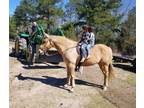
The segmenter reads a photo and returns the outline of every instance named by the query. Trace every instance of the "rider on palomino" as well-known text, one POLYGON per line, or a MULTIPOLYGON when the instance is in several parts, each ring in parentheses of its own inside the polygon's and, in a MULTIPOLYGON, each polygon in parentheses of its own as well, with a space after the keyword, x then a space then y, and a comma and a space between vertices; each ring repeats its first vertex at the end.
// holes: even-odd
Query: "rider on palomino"
POLYGON ((88 51, 87 57, 89 57, 90 53, 90 48, 92 48, 94 46, 95 42, 95 36, 93 32, 92 31, 92 27, 89 26, 88 29, 89 34, 90 32, 89 41, 88 39, 89 43, 87 46, 87 53, 88 51))
POLYGON ((94 45, 95 40, 95 36, 93 32, 92 33, 92 28, 89 26, 86 25, 82 27, 83 30, 81 38, 79 42, 78 41, 78 45, 80 50, 80 59, 78 64, 75 69, 77 71, 79 71, 79 69, 81 65, 82 61, 83 63, 85 59, 88 58, 89 58, 90 54, 90 50, 94 45))

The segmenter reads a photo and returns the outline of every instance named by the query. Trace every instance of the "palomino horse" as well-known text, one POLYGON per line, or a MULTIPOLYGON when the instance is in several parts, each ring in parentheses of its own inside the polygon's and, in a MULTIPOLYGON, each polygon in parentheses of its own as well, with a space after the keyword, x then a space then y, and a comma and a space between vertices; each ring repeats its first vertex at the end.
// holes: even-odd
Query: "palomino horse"
MULTIPOLYGON (((77 47, 77 42, 71 40, 65 37, 59 36, 57 36, 45 34, 45 36, 43 40, 41 45, 40 46, 39 52, 42 53, 43 53, 52 47, 56 48, 57 50, 62 56, 67 68, 67 84, 65 84, 65 86, 66 88, 69 84, 71 87, 70 91, 71 90, 72 91, 74 90, 75 82, 75 67, 77 64, 80 57, 77 51, 76 45, 77 47)), ((84 66, 88 66, 96 64, 98 64, 103 73, 104 77, 103 91, 107 89, 109 80, 113 77, 115 72, 114 71, 112 64, 112 52, 111 48, 105 45, 101 44, 97 44, 91 49, 90 53, 90 57, 85 60, 81 65, 84 66)))

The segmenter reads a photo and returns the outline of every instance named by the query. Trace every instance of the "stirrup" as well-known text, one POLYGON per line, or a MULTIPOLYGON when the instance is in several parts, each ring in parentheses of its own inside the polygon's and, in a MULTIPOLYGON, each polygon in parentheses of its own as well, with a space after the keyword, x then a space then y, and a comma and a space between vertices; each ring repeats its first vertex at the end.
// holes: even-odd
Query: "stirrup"
POLYGON ((75 69, 76 72, 80 72, 80 66, 76 66, 75 69))

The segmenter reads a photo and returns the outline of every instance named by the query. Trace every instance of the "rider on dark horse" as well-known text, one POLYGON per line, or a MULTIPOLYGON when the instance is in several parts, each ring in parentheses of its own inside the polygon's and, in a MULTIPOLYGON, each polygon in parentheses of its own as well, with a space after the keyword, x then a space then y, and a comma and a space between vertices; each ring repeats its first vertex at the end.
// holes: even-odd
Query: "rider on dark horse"
POLYGON ((94 45, 95 40, 95 36, 93 32, 92 33, 92 28, 90 26, 84 25, 82 28, 83 30, 81 38, 79 42, 78 41, 78 46, 80 53, 80 59, 75 69, 77 71, 79 71, 82 61, 83 63, 85 59, 89 58, 90 54, 90 50, 94 45))

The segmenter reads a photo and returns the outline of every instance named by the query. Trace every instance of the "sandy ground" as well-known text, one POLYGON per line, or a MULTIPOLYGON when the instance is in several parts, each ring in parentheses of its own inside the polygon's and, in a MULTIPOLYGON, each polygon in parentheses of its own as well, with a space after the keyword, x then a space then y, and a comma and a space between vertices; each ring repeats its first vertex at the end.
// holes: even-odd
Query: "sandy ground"
MULTIPOLYGON (((10 80, 10 108, 135 108, 136 102, 136 83, 135 81, 136 75, 128 66, 130 65, 114 64, 117 71, 116 78, 111 81, 109 87, 107 91, 102 90, 100 85, 104 84, 103 83, 103 77, 102 73, 99 68, 98 65, 87 67, 84 68, 83 74, 77 73, 76 74, 76 85, 74 93, 71 93, 67 90, 62 87, 65 82, 66 74, 66 70, 65 65, 62 61, 60 64, 56 65, 51 64, 47 63, 39 64, 34 64, 34 66, 30 67, 28 67, 20 62, 17 58, 13 57, 10 56, 9 58, 10 76, 9 74, 10 80), (122 67, 120 68, 117 67, 122 67)), ((10 43, 10 52, 13 45, 14 44, 10 43)))

